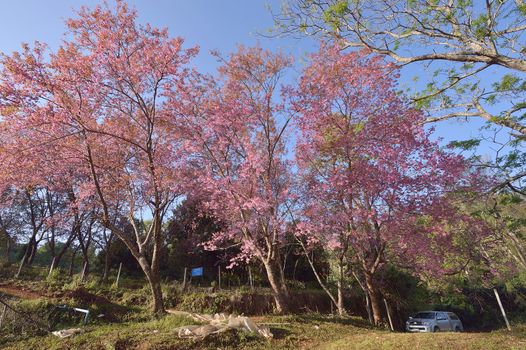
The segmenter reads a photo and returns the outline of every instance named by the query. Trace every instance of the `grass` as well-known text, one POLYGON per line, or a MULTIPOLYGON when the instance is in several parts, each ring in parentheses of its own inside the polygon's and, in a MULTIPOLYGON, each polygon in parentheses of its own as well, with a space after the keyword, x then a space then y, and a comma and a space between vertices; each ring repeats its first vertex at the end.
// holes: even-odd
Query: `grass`
POLYGON ((492 332, 482 333, 453 333, 449 332, 439 333, 424 333, 420 334, 380 332, 376 331, 370 332, 352 334, 326 344, 317 348, 324 350, 349 349, 383 349, 387 350, 394 349, 433 349, 490 350, 497 350, 506 349, 513 350, 526 349, 526 329, 522 325, 520 329, 510 332, 506 330, 500 330, 492 332))
POLYGON ((298 316, 266 316, 257 318, 258 323, 269 323, 275 339, 269 340, 234 331, 208 337, 203 340, 178 339, 176 331, 177 327, 194 323, 188 318, 178 315, 168 315, 159 319, 142 322, 127 322, 118 324, 96 325, 85 327, 82 333, 71 338, 61 339, 51 335, 33 338, 8 345, 6 349, 160 349, 256 349, 269 350, 292 349, 387 349, 526 349, 526 326, 516 326, 514 331, 510 332, 503 330, 485 333, 450 333, 424 334, 392 333, 385 330, 372 328, 360 318, 335 318, 314 314, 298 316))
MULTIPOLYGON (((511 333, 505 330, 482 333, 448 333, 426 334, 393 333, 383 329, 371 327, 366 321, 357 317, 337 318, 316 313, 282 316, 258 316, 253 319, 258 323, 267 323, 270 327, 275 339, 269 340, 241 332, 231 331, 196 340, 178 339, 177 328, 184 325, 195 324, 193 320, 181 315, 168 315, 154 319, 149 312, 149 290, 141 281, 127 280, 118 290, 107 283, 91 280, 81 285, 72 280, 69 284, 56 277, 50 281, 26 280, 19 281, 7 280, 2 282, 7 292, 15 292, 12 297, 18 300, 16 305, 21 309, 44 314, 51 306, 61 303, 89 308, 94 315, 105 314, 103 318, 96 318, 78 334, 69 338, 61 339, 52 335, 23 335, 12 331, 8 337, 0 335, 0 348, 5 349, 124 349, 253 349, 270 350, 293 349, 396 349, 526 349, 526 324, 515 324, 511 333)), ((186 293, 192 296, 191 300, 181 299, 174 286, 165 286, 167 299, 171 304, 194 310, 221 307, 225 305, 209 305, 203 302, 203 296, 198 293, 186 293)), ((78 324, 66 323, 59 328, 78 327, 78 324)))
MULTIPOLYGON (((144 341, 154 343, 158 337, 164 341, 171 339, 177 339, 174 331, 177 327, 195 323, 186 317, 175 315, 168 315, 160 319, 143 322, 128 322, 112 324, 85 326, 80 334, 67 338, 61 339, 51 334, 41 337, 36 337, 7 345, 6 349, 117 349, 127 349, 144 341)), ((172 344, 168 341, 167 345, 172 344)))

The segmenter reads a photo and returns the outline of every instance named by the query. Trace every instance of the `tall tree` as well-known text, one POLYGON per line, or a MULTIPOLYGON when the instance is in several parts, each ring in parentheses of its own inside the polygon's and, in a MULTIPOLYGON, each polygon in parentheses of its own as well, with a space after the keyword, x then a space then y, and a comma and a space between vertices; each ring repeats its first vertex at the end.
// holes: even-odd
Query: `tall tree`
POLYGON ((247 261, 255 256, 264 266, 273 294, 278 312, 286 312, 288 292, 281 267, 280 250, 287 228, 287 214, 285 206, 291 197, 290 162, 286 160, 285 140, 288 126, 292 116, 287 109, 286 102, 280 99, 280 83, 285 69, 291 65, 291 59, 283 54, 276 54, 257 48, 241 48, 224 61, 219 71, 221 76, 217 82, 204 78, 204 95, 198 89, 187 97, 186 110, 180 113, 188 117, 184 125, 189 136, 187 149, 193 151, 193 161, 196 165, 195 176, 197 181, 194 193, 200 193, 206 209, 224 225, 223 229, 214 235, 207 247, 215 250, 227 243, 240 245, 240 253, 231 262, 247 261))
MULTIPOLYGON (((67 20, 68 33, 59 49, 52 53, 44 44, 36 43, 33 49, 25 45, 22 52, 1 58, 0 103, 7 126, 29 161, 37 161, 45 154, 48 161, 38 164, 45 169, 54 160, 53 172, 59 176, 72 176, 76 179, 74 208, 95 206, 98 210, 98 221, 122 240, 141 267, 149 282, 154 300, 153 312, 164 312, 163 300, 158 273, 163 224, 171 204, 181 191, 179 173, 180 147, 173 119, 165 105, 165 93, 169 89, 173 95, 184 82, 186 74, 185 65, 196 53, 196 49, 184 50, 182 38, 171 38, 166 30, 138 24, 136 11, 129 9, 123 1, 117 1, 113 10, 109 5, 98 6, 93 9, 81 8, 76 19, 67 20), (112 211, 118 202, 133 228, 134 238, 113 225, 112 211), (137 225, 137 220, 145 211, 153 220, 148 229, 137 225)), ((34 176, 40 182, 38 171, 34 176)))
MULTIPOLYGON (((388 56, 401 65, 420 64, 418 80, 424 80, 424 84, 412 84, 423 88, 413 97, 418 107, 426 107, 430 114, 426 121, 431 122, 454 118, 481 118, 498 131, 504 129, 509 136, 497 136, 499 151, 492 162, 479 159, 481 165, 499 171, 502 180, 499 188, 506 188, 524 195, 525 155, 521 148, 526 137, 525 113, 526 109, 526 58, 525 54, 526 26, 526 4, 521 0, 494 0, 482 1, 444 0, 433 1, 429 0, 381 0, 377 1, 355 0, 289 0, 275 17, 279 33, 317 35, 338 41, 345 48, 366 48, 376 53, 388 56)), ((482 140, 478 138, 456 144, 463 147, 476 146, 482 140)))
POLYGON ((411 107, 395 90, 396 68, 377 56, 370 56, 366 52, 344 53, 336 46, 322 47, 320 52, 312 56, 312 62, 303 73, 295 102, 301 134, 297 146, 298 163, 306 185, 303 219, 300 230, 333 251, 339 260, 339 282, 342 282, 349 265, 363 278, 371 303, 375 324, 381 321, 381 300, 376 275, 387 262, 404 262, 408 265, 429 262, 428 268, 440 268, 441 258, 433 250, 433 241, 449 247, 449 233, 438 222, 450 215, 449 206, 445 205, 445 196, 456 188, 457 184, 466 183, 466 163, 462 157, 442 150, 422 125, 425 115, 411 107))

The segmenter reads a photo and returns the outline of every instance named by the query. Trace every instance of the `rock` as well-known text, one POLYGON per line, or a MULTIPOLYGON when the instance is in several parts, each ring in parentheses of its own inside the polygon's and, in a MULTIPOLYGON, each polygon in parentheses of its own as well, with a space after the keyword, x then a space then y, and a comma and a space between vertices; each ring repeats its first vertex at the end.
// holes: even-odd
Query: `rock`
POLYGON ((80 328, 74 328, 70 329, 66 329, 52 332, 52 334, 58 337, 63 338, 69 337, 79 333, 82 331, 80 328))

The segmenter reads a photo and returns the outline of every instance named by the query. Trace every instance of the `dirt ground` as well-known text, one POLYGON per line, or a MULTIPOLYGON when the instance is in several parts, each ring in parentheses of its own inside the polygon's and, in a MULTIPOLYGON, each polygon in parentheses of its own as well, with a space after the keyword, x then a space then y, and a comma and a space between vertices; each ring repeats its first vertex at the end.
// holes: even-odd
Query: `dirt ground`
POLYGON ((36 291, 31 290, 25 287, 22 287, 15 284, 9 283, 4 284, 0 284, 0 292, 9 296, 20 298, 20 299, 31 300, 37 299, 43 297, 47 296, 36 291))

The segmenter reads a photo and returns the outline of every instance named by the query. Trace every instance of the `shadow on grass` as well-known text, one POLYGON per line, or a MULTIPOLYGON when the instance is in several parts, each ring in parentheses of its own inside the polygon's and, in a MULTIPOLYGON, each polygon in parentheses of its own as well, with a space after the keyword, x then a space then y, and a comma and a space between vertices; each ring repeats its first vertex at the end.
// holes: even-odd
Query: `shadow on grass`
POLYGON ((276 339, 283 339, 291 335, 293 333, 289 329, 281 327, 271 327, 270 330, 273 335, 273 338, 276 339))

